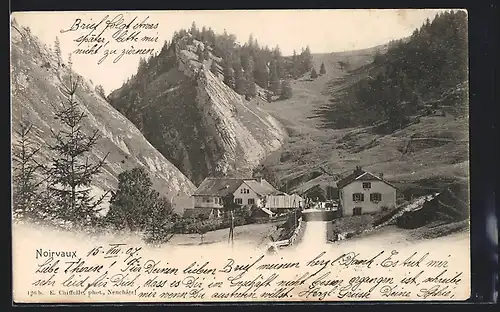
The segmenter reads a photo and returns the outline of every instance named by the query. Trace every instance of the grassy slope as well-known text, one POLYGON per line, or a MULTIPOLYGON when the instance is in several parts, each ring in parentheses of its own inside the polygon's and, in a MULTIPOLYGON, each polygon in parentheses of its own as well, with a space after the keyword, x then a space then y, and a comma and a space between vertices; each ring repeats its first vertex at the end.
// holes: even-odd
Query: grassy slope
POLYGON ((327 74, 312 81, 306 77, 293 82, 294 96, 289 100, 267 103, 262 107, 271 112, 287 126, 290 137, 283 153, 278 157, 269 158, 267 162, 284 180, 291 181, 289 189, 305 190, 314 185, 319 184, 323 186, 333 182, 337 178, 326 174, 321 175, 322 168, 335 175, 344 174, 359 165, 372 172, 383 172, 386 179, 391 180, 402 189, 421 188, 422 184, 432 187, 440 187, 456 179, 466 179, 468 175, 468 149, 467 120, 459 119, 450 114, 445 117, 424 117, 419 123, 386 136, 373 134, 368 128, 332 129, 323 128, 321 119, 316 116, 316 111, 322 107, 347 85, 367 73, 360 67, 369 63, 373 60, 375 49, 318 55, 314 56, 315 65, 318 71, 321 61, 325 63, 327 74), (339 69, 336 62, 348 59, 352 70, 358 69, 355 75, 343 80, 348 73, 339 69), (313 177, 316 179, 304 184, 313 177), (417 140, 411 138, 423 138, 417 140))

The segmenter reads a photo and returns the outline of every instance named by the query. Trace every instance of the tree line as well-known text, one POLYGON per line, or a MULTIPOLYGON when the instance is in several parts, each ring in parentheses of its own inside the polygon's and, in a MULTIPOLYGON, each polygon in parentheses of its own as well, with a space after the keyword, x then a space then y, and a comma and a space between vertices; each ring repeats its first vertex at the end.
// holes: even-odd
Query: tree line
POLYGON ((66 77, 59 76, 61 83, 59 89, 65 98, 60 106, 52 105, 54 114, 53 118, 58 121, 61 127, 58 131, 51 129, 51 141, 47 144, 52 156, 47 162, 41 163, 38 159, 40 147, 35 144, 32 134, 33 125, 26 120, 22 120, 16 132, 19 139, 13 145, 13 218, 49 222, 57 224, 68 223, 83 227, 96 225, 107 193, 97 198, 91 194, 91 184, 94 178, 99 175, 108 155, 96 161, 92 161, 90 155, 100 137, 97 130, 89 134, 82 129, 82 122, 87 116, 79 107, 75 97, 81 80, 71 74, 66 77))
POLYGON ((467 14, 462 11, 448 11, 443 13, 438 13, 432 21, 428 20, 407 39, 390 41, 386 54, 377 52, 372 63, 368 67, 368 75, 350 87, 344 96, 332 105, 331 110, 326 113, 328 121, 338 127, 351 126, 359 124, 369 125, 384 120, 389 131, 403 127, 410 121, 410 117, 425 109, 428 104, 439 105, 466 106, 466 94, 460 91, 467 80, 468 74, 467 69, 468 53, 467 30, 467 14), (341 102, 350 103, 342 108, 336 104, 341 102), (450 97, 442 98, 447 94, 455 95, 450 97))
MULTIPOLYGON (((141 59, 137 73, 129 78, 124 84, 131 84, 139 88, 138 93, 155 77, 150 73, 160 73, 168 71, 176 65, 176 49, 184 49, 188 45, 193 44, 194 40, 201 42, 208 49, 203 49, 198 45, 195 53, 200 61, 210 60, 210 53, 222 60, 219 64, 216 60, 211 62, 210 70, 215 74, 222 73, 224 83, 241 95, 252 98, 258 95, 256 85, 266 90, 266 97, 278 96, 282 98, 290 98, 292 94, 290 80, 298 78, 313 69, 312 56, 309 46, 304 47, 299 54, 295 50, 292 56, 284 57, 278 45, 272 49, 267 46, 261 46, 251 34, 247 42, 239 44, 234 34, 229 34, 226 30, 221 34, 217 34, 209 27, 203 26, 200 30, 193 21, 190 29, 181 29, 175 32, 170 41, 166 41, 158 54, 147 59, 141 59)), ((326 72, 323 64, 321 72, 326 72)))
MULTIPOLYGON (((36 143, 36 136, 33 132, 34 126, 22 117, 16 131, 17 139, 13 143, 13 196, 12 209, 13 217, 16 222, 25 222, 93 232, 111 229, 115 231, 130 231, 142 233, 147 243, 167 242, 175 233, 197 233, 203 236, 208 231, 229 227, 231 223, 227 213, 222 219, 210 220, 205 216, 198 215, 185 218, 174 213, 171 202, 154 189, 151 179, 143 166, 124 171, 118 175, 118 184, 116 189, 107 191, 97 198, 92 193, 92 186, 99 177, 106 162, 108 154, 100 159, 92 160, 100 136, 97 129, 88 133, 83 130, 83 122, 87 117, 77 100, 77 93, 81 82, 78 76, 72 75, 70 66, 69 75, 64 77, 60 76, 60 91, 65 97, 60 106, 52 105, 53 117, 62 127, 58 130, 51 129, 51 138, 47 144, 52 156, 48 161, 42 163, 41 145, 36 143), (104 211, 105 200, 109 202, 109 209, 104 211)), ((234 199, 227 197, 224 203, 225 211, 236 210, 234 222, 236 226, 254 222, 251 210, 235 206, 234 199)))
MULTIPOLYGON (((137 167, 118 174, 118 184, 115 190, 108 191, 97 198, 92 194, 92 185, 99 177, 106 162, 108 154, 96 161, 92 161, 91 153, 96 150, 96 145, 100 137, 97 130, 87 133, 82 128, 83 121, 87 118, 75 97, 81 80, 70 73, 68 77, 61 78, 60 90, 65 98, 60 107, 53 105, 53 118, 59 121, 61 129, 57 131, 51 128, 51 139, 48 143, 53 156, 46 164, 40 161, 41 146, 36 143, 33 125, 22 119, 16 132, 18 138, 13 144, 13 199, 12 212, 15 221, 27 221, 33 223, 93 232, 110 229, 114 231, 130 231, 142 233, 146 242, 155 243, 168 241, 175 233, 197 233, 203 236, 208 231, 229 227, 230 223, 228 216, 217 220, 210 220, 202 215, 185 218, 174 213, 170 201, 153 188, 152 181, 143 167, 137 167), (109 201, 109 211, 103 211, 105 200, 109 201)), ((250 209, 236 209, 234 224, 238 226, 253 222, 250 209)), ((227 211, 235 208, 234 199, 227 198, 224 205, 227 211)))
MULTIPOLYGON (((62 68, 57 69, 60 82, 59 89, 64 98, 60 105, 52 105, 53 118, 61 126, 57 129, 50 129, 51 136, 48 141, 49 159, 45 159, 41 152, 41 144, 37 143, 36 127, 22 117, 16 131, 18 139, 13 142, 13 175, 12 179, 13 193, 12 213, 15 221, 27 221, 36 223, 75 229, 97 231, 108 229, 119 231, 124 230, 144 233, 145 240, 153 242, 167 241, 176 233, 200 233, 229 226, 228 213, 220 220, 209 220, 205 217, 199 216, 185 218, 174 213, 171 202, 154 189, 151 180, 143 166, 124 171, 118 175, 117 189, 105 191, 101 196, 94 195, 92 187, 99 177, 107 161, 108 153, 99 159, 95 154, 100 137, 99 130, 85 131, 83 125, 88 117, 78 101, 78 92, 82 82, 79 76, 73 73, 70 54, 67 69, 63 74, 62 68), (106 200, 109 204, 109 209, 105 211, 106 200)), ((157 56, 141 62, 138 74, 133 77, 135 83, 146 83, 137 79, 154 64, 167 68, 173 65, 176 45, 168 42, 160 53, 168 53, 169 57, 166 62, 157 56)), ((252 210, 236 207, 233 199, 226 197, 224 207, 226 212, 236 209, 234 224, 241 225, 253 222, 252 210)), ((63 63, 59 44, 56 38, 55 53, 60 67, 66 67, 63 63)), ((103 96, 103 90, 99 85, 95 91, 103 96)))

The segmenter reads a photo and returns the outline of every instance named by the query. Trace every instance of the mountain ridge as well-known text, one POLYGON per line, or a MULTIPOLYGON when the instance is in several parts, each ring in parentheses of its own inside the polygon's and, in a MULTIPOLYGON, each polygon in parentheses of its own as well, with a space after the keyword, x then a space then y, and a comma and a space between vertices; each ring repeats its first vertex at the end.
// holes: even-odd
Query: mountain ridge
MULTIPOLYGON (((98 193, 117 188, 117 174, 137 166, 145 167, 152 180, 154 186, 162 195, 171 196, 180 193, 190 194, 195 188, 193 183, 159 153, 144 137, 134 125, 95 92, 95 86, 90 82, 79 75, 81 83, 76 94, 76 99, 80 107, 87 116, 82 126, 88 132, 97 129, 101 138, 98 140, 96 149, 91 152, 90 158, 92 161, 102 158, 109 150, 110 154, 100 177, 93 182, 94 191, 98 193)), ((41 161, 49 161, 53 155, 49 150, 46 139, 50 137, 51 128, 57 131, 59 125, 53 117, 53 112, 49 105, 57 106, 64 98, 58 89, 61 77, 71 74, 78 75, 68 68, 66 64, 59 64, 56 54, 29 32, 29 28, 25 28, 13 21, 11 28, 11 76, 12 122, 13 142, 17 139, 15 132, 21 121, 29 121, 34 127, 34 140, 41 148, 41 161)))
MULTIPOLYGON (((310 196, 328 195, 328 187, 335 187, 338 178, 350 173, 358 165, 369 171, 376 173, 383 173, 385 178, 396 184, 405 196, 412 194, 421 195, 428 191, 439 190, 468 179, 469 172, 468 145, 468 117, 460 107, 467 108, 466 102, 449 96, 444 98, 453 103, 437 106, 435 113, 430 109, 421 113, 404 127, 391 133, 379 133, 376 125, 351 124, 344 127, 327 127, 319 111, 326 111, 336 118, 340 116, 332 109, 345 107, 350 112, 350 103, 345 100, 346 91, 364 79, 370 80, 378 58, 385 56, 391 45, 390 43, 377 48, 342 53, 313 54, 313 63, 317 71, 321 63, 325 63, 326 73, 314 79, 306 75, 292 82, 293 98, 263 106, 267 110, 278 117, 287 127, 289 138, 284 153, 266 161, 265 167, 276 175, 282 186, 282 190, 304 194, 315 193, 310 196), (350 68, 341 68, 340 61, 350 62, 350 68)), ((355 117, 366 117, 366 112, 356 111, 355 117)), ((466 92, 468 88, 466 84, 454 91, 466 92)), ((406 37, 395 42, 407 43, 411 37, 406 37)))
POLYGON ((209 59, 201 60, 193 51, 198 47, 208 49, 202 42, 194 40, 192 45, 187 44, 182 49, 179 43, 172 44, 162 57, 171 63, 163 71, 152 66, 133 78, 133 81, 110 93, 108 97, 110 103, 134 122, 157 148, 183 172, 196 183, 200 183, 205 177, 212 176, 239 175, 251 175, 253 170, 269 154, 282 146, 287 135, 286 131, 279 121, 255 105, 251 104, 224 83, 221 78, 208 69, 220 58, 209 52, 209 59), (148 81, 143 90, 133 84, 142 79, 148 81), (140 93, 134 98, 130 98, 136 93, 140 93))

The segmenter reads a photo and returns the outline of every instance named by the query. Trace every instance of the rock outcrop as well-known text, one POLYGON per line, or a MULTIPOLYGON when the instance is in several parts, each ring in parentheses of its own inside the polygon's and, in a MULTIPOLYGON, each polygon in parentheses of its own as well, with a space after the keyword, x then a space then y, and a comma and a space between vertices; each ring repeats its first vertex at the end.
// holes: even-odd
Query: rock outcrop
POLYGON ((280 148, 286 136, 285 130, 277 120, 253 103, 246 100, 226 85, 221 79, 210 71, 213 62, 221 60, 210 52, 207 60, 199 60, 194 47, 199 45, 204 49, 204 44, 195 40, 191 45, 176 43, 150 61, 149 66, 132 78, 130 82, 110 94, 109 101, 135 123, 149 141, 168 159, 196 184, 201 182, 206 176, 247 175, 270 153, 280 148), (171 64, 158 70, 165 63, 171 64))
MULTIPOLYGON (((102 173, 93 185, 97 192, 117 188, 117 175, 125 170, 140 166, 145 167, 151 178, 155 189, 165 196, 171 196, 179 193, 190 194, 195 188, 192 182, 151 145, 135 125, 114 108, 104 99, 95 92, 95 86, 81 76, 82 82, 76 94, 76 100, 87 117, 82 125, 83 129, 89 133, 97 129, 101 137, 97 142, 96 148, 92 150, 90 160, 95 161, 103 157, 106 153, 110 152, 102 173)), ((13 141, 17 139, 15 132, 21 121, 27 121, 33 125, 32 137, 37 145, 41 146, 41 162, 48 160, 52 157, 48 144, 52 143, 51 129, 57 131, 60 126, 58 121, 54 117, 54 108, 61 104, 64 98, 59 89, 62 77, 68 76, 70 71, 67 65, 59 63, 55 54, 35 37, 29 33, 29 29, 22 27, 14 22, 12 26, 11 68, 12 85, 12 123, 13 141)))

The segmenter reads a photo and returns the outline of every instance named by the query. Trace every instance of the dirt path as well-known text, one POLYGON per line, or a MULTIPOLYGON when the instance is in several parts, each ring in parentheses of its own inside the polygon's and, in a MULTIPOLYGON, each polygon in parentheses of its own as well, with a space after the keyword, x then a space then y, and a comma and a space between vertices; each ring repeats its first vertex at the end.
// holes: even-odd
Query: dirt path
POLYGON ((322 244, 326 244, 326 240, 327 222, 321 221, 314 221, 310 222, 307 222, 304 234, 300 244, 309 245, 322 244))

